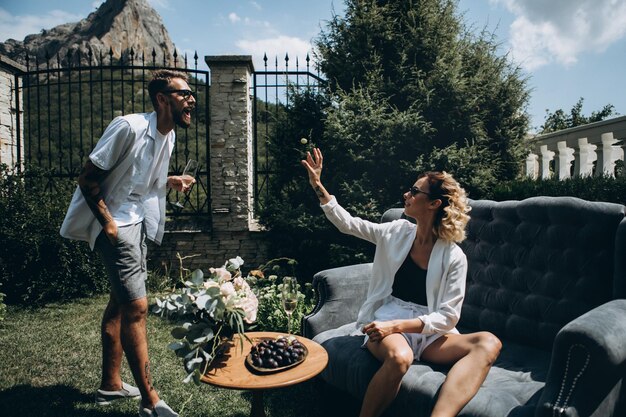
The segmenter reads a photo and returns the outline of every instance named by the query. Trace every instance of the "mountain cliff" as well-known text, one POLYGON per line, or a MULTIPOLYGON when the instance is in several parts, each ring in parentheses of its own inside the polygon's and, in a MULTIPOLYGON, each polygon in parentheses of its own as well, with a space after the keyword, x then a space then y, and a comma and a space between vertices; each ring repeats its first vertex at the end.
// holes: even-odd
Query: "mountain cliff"
POLYGON ((144 53, 147 64, 152 62, 152 51, 156 51, 156 63, 162 64, 165 56, 166 62, 171 63, 175 48, 159 14, 152 8, 146 0, 108 0, 86 18, 76 23, 66 23, 40 33, 29 35, 22 41, 10 39, 0 45, 0 53, 24 65, 27 52, 30 60, 29 66, 34 66, 35 57, 41 66, 49 56, 51 68, 58 66, 57 54, 62 67, 67 66, 69 52, 72 66, 78 64, 78 51, 80 51, 80 61, 84 64, 88 62, 88 52, 92 50, 91 64, 99 64, 101 57, 105 65, 109 63, 109 54, 111 50, 115 59, 126 58, 132 49, 135 54, 135 62, 138 63, 144 53))

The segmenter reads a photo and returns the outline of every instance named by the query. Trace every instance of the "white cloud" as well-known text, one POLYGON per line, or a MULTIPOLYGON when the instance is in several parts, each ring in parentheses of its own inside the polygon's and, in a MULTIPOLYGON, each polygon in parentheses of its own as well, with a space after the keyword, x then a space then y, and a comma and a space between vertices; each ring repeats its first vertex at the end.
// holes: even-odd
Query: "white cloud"
POLYGON ((553 62, 566 66, 575 64, 580 54, 588 52, 602 53, 612 44, 626 36, 626 0, 491 0, 492 3, 502 4, 517 17, 510 27, 511 57, 526 68, 532 70, 553 62))
POLYGON ((51 29, 58 25, 70 22, 77 22, 86 17, 58 10, 53 10, 42 15, 37 16, 33 15, 21 15, 13 16, 5 10, 0 7, 0 42, 3 42, 10 38, 21 41, 29 34, 37 34, 43 29, 51 29))
POLYGON ((232 12, 230 14, 229 12, 228 19, 233 23, 235 23, 241 20, 241 19, 236 13, 232 12))
POLYGON ((262 10, 262 9, 261 5, 257 2, 255 1, 251 1, 250 3, 254 8, 258 10, 262 10))
POLYGON ((299 38, 281 35, 277 37, 257 40, 241 40, 236 42, 236 46, 240 49, 242 53, 252 55, 253 57, 255 68, 259 69, 263 68, 264 63, 262 59, 265 53, 268 58, 268 67, 273 68, 277 59, 280 68, 284 65, 284 58, 287 53, 289 57, 289 66, 295 69, 296 56, 301 67, 305 65, 305 58, 307 53, 311 53, 312 48, 310 43, 299 38))

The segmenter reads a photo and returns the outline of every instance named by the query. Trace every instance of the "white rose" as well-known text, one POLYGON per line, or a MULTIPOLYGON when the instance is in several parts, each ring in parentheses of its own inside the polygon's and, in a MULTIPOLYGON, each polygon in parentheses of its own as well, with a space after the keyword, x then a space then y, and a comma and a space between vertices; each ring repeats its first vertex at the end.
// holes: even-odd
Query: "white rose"
POLYGON ((224 268, 210 268, 210 270, 211 274, 215 274, 217 277, 219 282, 229 281, 233 278, 230 272, 224 268))
POLYGON ((220 292, 223 297, 227 298, 235 294, 236 292, 232 282, 225 282, 220 285, 220 292))

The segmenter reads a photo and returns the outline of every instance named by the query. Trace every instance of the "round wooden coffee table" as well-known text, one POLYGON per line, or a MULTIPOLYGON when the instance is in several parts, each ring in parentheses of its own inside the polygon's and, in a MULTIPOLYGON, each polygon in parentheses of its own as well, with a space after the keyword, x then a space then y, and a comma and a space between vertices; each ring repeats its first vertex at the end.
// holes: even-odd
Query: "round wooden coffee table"
MULTIPOLYGON (((326 366, 328 362, 328 355, 324 348, 316 342, 300 336, 295 337, 308 348, 308 355, 304 361, 295 367, 279 372, 267 374, 254 373, 245 365, 245 358, 250 352, 252 344, 243 337, 243 348, 240 343, 241 339, 239 335, 234 335, 232 343, 206 374, 201 377, 201 382, 224 388, 247 390, 252 391, 251 417, 264 417, 265 413, 263 401, 263 391, 267 389, 286 387, 308 380, 319 374, 326 366)), ((274 338, 285 335, 284 333, 270 332, 250 332, 245 335, 254 343, 264 338, 274 338)))

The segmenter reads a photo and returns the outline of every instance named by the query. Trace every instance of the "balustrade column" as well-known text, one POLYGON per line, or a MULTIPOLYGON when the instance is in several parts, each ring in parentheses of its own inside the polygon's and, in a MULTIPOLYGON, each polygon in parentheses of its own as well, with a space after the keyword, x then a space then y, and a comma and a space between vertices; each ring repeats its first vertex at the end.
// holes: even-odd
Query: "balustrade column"
POLYGON ((597 153, 597 161, 595 175, 600 176, 605 175, 614 176, 615 163, 617 159, 616 154, 619 149, 612 145, 618 141, 614 137, 612 132, 610 132, 601 134, 601 145, 597 153))
POLYGON ((571 164, 574 159, 574 149, 568 148, 566 141, 559 141, 557 144, 557 149, 558 151, 557 158, 555 161, 555 172, 557 176, 560 180, 572 177, 571 176, 571 164))
POLYGON ((538 175, 538 171, 537 167, 538 163, 538 155, 534 154, 535 153, 531 153, 527 156, 526 161, 526 167, 525 172, 527 177, 529 177, 533 179, 536 179, 538 175))
POLYGON ((622 159, 621 160, 623 164, 622 165, 621 176, 626 177, 626 139, 622 139, 623 143, 622 143, 620 155, 618 155, 618 159, 622 159))
POLYGON ((574 168, 575 172, 575 176, 589 176, 593 174, 593 162, 597 160, 597 156, 595 152, 596 146, 588 143, 588 139, 586 137, 578 139, 578 147, 574 153, 575 161, 574 168))
POLYGON ((541 157, 540 174, 540 179, 549 179, 551 176, 550 167, 550 163, 554 157, 555 152, 548 150, 547 145, 541 145, 540 148, 541 157))

